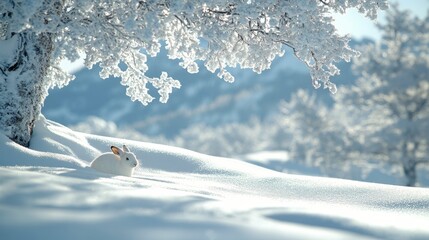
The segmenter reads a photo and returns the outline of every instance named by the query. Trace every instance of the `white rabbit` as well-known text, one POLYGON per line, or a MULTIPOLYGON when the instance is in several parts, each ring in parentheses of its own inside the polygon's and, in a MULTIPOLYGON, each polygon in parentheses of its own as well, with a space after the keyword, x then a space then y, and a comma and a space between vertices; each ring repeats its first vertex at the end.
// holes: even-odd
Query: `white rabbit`
POLYGON ((128 176, 131 177, 135 168, 139 165, 139 163, 134 153, 130 152, 128 148, 123 144, 123 150, 115 146, 111 146, 112 153, 108 152, 101 155, 96 158, 91 162, 90 167, 102 172, 118 175, 128 176))

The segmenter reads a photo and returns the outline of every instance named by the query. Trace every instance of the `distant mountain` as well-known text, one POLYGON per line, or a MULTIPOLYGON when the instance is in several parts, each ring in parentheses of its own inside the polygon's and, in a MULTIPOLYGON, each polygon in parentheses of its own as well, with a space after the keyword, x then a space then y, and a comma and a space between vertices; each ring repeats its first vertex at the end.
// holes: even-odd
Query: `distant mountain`
MULTIPOLYGON (((129 97, 125 95, 125 87, 120 84, 120 80, 116 78, 109 78, 103 81, 98 74, 100 69, 97 65, 92 69, 83 69, 75 74, 77 78, 64 88, 51 90, 42 111, 47 118, 69 126, 84 121, 91 115, 115 122, 119 126, 126 126, 137 130, 141 133, 149 136, 160 135, 171 137, 175 135, 181 130, 193 124, 202 123, 211 126, 234 122, 246 122, 251 118, 256 117, 263 119, 278 111, 278 103, 283 99, 289 99, 292 93, 301 88, 305 88, 316 93, 321 101, 329 104, 331 97, 330 91, 313 89, 308 71, 304 64, 299 61, 288 51, 285 56, 273 62, 271 69, 266 71, 259 75, 249 70, 231 70, 236 80, 233 84, 225 82, 206 70, 202 65, 198 74, 190 74, 177 65, 178 61, 169 60, 165 53, 153 59, 149 59, 149 76, 159 76, 162 71, 168 72, 170 76, 181 81, 182 88, 173 92, 167 104, 162 104, 156 100, 146 107, 138 102, 132 102, 129 97)), ((339 85, 350 84, 355 78, 351 72, 349 63, 340 63, 341 75, 332 80, 339 85)), ((156 90, 151 89, 153 96, 157 96, 156 90)))

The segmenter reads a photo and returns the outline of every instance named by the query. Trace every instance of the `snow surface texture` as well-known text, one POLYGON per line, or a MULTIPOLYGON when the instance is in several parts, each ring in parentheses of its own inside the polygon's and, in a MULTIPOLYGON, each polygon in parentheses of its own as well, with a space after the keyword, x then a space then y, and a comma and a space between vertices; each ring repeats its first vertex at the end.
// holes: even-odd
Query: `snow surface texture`
POLYGON ((4 239, 371 239, 376 238, 399 239, 429 239, 429 189, 393 186, 327 178, 292 175, 277 172, 236 160, 209 156, 182 149, 159 145, 78 133, 43 118, 37 122, 30 148, 24 148, 7 139, 4 135, 0 135, 0 217, 0 236, 4 239), (110 145, 128 145, 141 161, 141 168, 135 172, 134 177, 115 176, 98 172, 88 167, 91 160, 102 152, 108 151, 110 145))

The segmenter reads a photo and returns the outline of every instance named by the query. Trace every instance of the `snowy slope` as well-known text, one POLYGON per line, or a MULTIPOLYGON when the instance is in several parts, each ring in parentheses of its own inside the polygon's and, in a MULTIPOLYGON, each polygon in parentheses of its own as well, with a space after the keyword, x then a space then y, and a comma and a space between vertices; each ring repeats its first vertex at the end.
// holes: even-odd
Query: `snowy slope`
MULTIPOLYGON (((235 158, 263 167, 269 169, 290 174, 295 174, 313 176, 326 176, 342 178, 353 180, 394 185, 403 185, 406 180, 405 176, 397 174, 395 175, 391 170, 382 168, 381 167, 368 170, 363 168, 359 163, 350 165, 347 170, 339 171, 331 170, 331 171, 315 166, 308 166, 303 162, 290 159, 288 151, 263 151, 261 152, 257 152, 236 156, 235 158)), ((422 167, 417 170, 417 176, 419 187, 429 187, 429 169, 422 167)))
POLYGON ((19 146, 0 135, 0 235, 2 239, 371 239, 375 238, 398 239, 429 239, 429 189, 393 186, 317 177, 308 177, 277 172, 237 160, 213 157, 182 149, 147 143, 90 135, 74 132, 60 125, 42 118, 37 123, 30 150, 19 146), (113 145, 127 144, 141 161, 141 167, 132 178, 104 174, 87 167, 88 163, 101 152, 106 151, 113 145))

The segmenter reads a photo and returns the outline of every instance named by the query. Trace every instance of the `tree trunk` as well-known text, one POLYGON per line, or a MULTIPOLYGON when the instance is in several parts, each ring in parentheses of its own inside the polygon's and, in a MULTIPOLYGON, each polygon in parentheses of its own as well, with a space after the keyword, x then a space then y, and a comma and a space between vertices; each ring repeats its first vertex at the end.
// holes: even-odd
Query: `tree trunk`
POLYGON ((402 143, 402 166, 404 174, 406 178, 406 186, 415 186, 416 184, 417 178, 416 167, 417 163, 414 154, 413 154, 409 152, 408 143, 407 141, 406 141, 402 143))
POLYGON ((48 86, 45 79, 50 63, 53 46, 53 39, 51 33, 43 33, 37 34, 28 30, 19 33, 15 33, 8 39, 0 41, 0 45, 8 46, 7 52, 11 54, 2 54, 0 61, 0 131, 2 131, 12 140, 21 145, 28 147, 29 145, 35 121, 41 112, 41 108, 48 92, 48 86))
POLYGON ((403 168, 404 173, 407 179, 406 182, 406 186, 415 186, 416 184, 417 178, 416 169, 416 165, 414 164, 410 164, 408 165, 404 165, 403 168))

